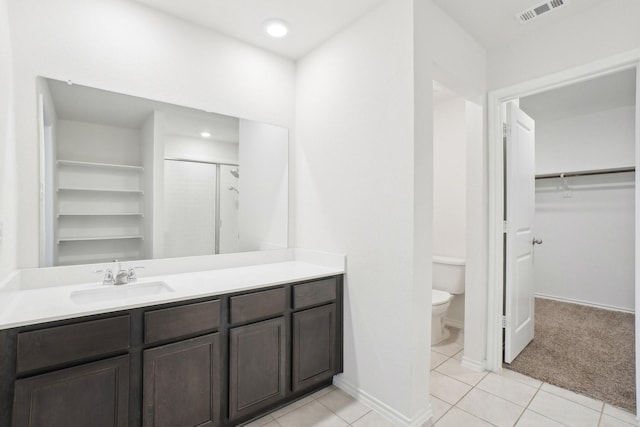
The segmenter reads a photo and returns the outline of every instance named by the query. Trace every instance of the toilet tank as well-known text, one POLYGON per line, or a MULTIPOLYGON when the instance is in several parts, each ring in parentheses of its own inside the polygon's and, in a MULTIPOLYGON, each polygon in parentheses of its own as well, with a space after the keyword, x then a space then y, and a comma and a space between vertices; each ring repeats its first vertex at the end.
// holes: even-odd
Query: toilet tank
POLYGON ((432 273, 433 289, 445 291, 454 294, 460 294, 464 293, 465 287, 465 259, 448 257, 434 256, 432 264, 433 269, 432 273))

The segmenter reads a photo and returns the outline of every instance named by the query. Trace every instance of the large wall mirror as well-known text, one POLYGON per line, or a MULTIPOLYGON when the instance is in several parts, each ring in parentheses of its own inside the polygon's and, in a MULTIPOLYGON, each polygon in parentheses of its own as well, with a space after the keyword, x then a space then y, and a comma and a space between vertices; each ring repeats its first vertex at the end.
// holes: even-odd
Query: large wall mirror
POLYGON ((39 121, 41 161, 41 213, 40 266, 53 266, 174 257, 218 254, 286 248, 288 224, 288 130, 280 127, 40 77, 36 81, 40 96, 39 121))

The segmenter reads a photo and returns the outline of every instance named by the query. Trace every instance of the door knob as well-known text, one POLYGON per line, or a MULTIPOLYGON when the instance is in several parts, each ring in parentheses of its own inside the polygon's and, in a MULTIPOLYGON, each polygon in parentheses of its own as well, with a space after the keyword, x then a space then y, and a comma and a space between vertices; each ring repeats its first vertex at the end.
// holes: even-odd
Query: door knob
POLYGON ((542 239, 539 239, 533 238, 532 243, 532 245, 536 245, 537 243, 539 245, 543 243, 542 239))

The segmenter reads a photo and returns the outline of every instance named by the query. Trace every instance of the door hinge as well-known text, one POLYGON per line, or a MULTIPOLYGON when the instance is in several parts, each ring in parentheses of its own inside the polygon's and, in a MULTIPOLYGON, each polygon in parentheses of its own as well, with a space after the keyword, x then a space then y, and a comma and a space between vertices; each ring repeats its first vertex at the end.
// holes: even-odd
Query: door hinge
POLYGON ((504 220, 503 223, 503 233, 508 233, 508 221, 504 220))
POLYGON ((503 123, 503 136, 504 138, 512 136, 511 135, 511 125, 507 124, 508 123, 503 123))
POLYGON ((501 327, 504 329, 506 329, 507 325, 507 320, 506 316, 503 315, 501 318, 501 327))

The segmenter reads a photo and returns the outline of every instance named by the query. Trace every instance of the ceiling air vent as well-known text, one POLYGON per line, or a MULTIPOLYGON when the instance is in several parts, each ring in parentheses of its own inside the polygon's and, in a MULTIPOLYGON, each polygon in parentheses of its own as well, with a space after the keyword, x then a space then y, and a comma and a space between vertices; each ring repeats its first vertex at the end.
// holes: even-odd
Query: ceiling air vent
POLYGON ((555 9, 565 5, 567 2, 567 0, 549 0, 526 10, 516 15, 521 23, 525 23, 530 21, 542 15, 555 9))

